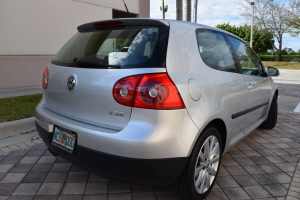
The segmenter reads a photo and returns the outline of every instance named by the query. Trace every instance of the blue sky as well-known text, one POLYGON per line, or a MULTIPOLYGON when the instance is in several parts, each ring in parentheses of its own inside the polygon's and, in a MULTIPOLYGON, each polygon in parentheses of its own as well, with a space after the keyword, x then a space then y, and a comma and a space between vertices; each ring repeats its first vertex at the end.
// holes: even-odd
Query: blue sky
MULTIPOLYGON (((215 26, 215 25, 229 22, 230 24, 239 26, 245 24, 250 24, 250 21, 248 21, 244 18, 239 16, 240 7, 236 2, 243 2, 243 0, 198 0, 198 7, 197 22, 203 24, 211 26, 215 26)), ((283 48, 287 47, 291 48, 296 51, 300 49, 300 38, 291 37, 287 34, 284 34, 283 43, 283 48)), ((159 8, 161 4, 162 0, 150 0, 150 17, 155 18, 162 19, 162 14, 159 8)), ((168 11, 166 14, 166 19, 176 19, 176 0, 165 0, 165 5, 168 5, 168 11)), ((192 1, 192 7, 194 5, 192 1)), ((278 0, 281 1, 286 1, 284 0, 278 0)))

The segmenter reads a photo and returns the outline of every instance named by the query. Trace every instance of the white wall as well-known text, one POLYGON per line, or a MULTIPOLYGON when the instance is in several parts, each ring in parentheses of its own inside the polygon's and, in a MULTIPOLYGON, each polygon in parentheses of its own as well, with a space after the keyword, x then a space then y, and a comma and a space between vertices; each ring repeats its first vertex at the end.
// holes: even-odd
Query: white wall
POLYGON ((99 6, 81 2, 69 0, 0 0, 0 55, 36 55, 55 54, 59 49, 71 36, 77 32, 77 26, 84 23, 112 18, 112 8, 99 6))

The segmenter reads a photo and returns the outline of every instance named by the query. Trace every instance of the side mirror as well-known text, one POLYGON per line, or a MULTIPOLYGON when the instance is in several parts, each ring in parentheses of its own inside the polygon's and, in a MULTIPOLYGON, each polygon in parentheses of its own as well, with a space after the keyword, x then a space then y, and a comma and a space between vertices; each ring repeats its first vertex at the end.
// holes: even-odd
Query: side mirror
POLYGON ((271 76, 279 76, 280 74, 279 70, 277 68, 273 67, 268 67, 267 70, 268 75, 271 76))

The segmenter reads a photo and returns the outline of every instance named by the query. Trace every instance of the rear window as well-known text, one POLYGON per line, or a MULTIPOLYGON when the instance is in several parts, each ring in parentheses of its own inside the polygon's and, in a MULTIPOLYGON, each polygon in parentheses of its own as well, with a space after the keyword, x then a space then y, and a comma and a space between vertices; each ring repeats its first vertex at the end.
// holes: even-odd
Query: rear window
POLYGON ((142 68, 161 67, 165 67, 167 46, 169 32, 169 28, 164 26, 158 27, 125 26, 112 29, 103 29, 91 32, 77 33, 61 48, 51 62, 53 64, 72 67, 100 68, 112 66, 116 66, 119 68, 142 68))

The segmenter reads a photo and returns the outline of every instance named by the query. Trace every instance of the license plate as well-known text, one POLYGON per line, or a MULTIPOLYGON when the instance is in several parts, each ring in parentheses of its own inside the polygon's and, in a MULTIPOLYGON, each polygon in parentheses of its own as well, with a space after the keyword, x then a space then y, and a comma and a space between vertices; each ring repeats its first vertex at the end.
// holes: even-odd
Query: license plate
POLYGON ((77 134, 69 130, 59 127, 55 126, 52 139, 52 145, 53 145, 66 151, 70 153, 73 153, 74 147, 76 142, 76 138, 77 134))

